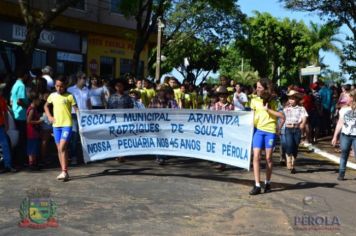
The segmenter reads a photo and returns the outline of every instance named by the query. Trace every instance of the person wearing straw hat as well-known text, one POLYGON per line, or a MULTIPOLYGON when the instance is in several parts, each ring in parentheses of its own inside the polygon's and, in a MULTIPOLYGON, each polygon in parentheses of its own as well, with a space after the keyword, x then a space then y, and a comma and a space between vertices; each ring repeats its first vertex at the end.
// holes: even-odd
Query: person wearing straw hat
POLYGON ((283 109, 285 116, 285 148, 287 164, 287 168, 292 174, 296 174, 295 165, 295 161, 297 157, 299 143, 300 145, 302 131, 305 127, 308 115, 304 107, 299 105, 299 103, 302 98, 301 94, 295 90, 290 90, 287 95, 288 97, 288 103, 287 107, 283 109))
MULTIPOLYGON (((217 88, 215 93, 217 96, 219 100, 213 105, 211 110, 222 111, 230 111, 234 110, 234 107, 227 99, 230 93, 227 88, 226 86, 222 86, 222 85, 217 88)), ((224 171, 226 167, 226 165, 224 164, 220 164, 215 168, 221 171, 224 171)))

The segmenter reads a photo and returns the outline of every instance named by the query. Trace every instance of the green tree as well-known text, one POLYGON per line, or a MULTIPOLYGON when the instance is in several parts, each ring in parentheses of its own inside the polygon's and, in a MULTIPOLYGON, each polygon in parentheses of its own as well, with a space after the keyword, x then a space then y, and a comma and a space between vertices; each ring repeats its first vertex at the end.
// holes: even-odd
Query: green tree
POLYGON ((347 25, 350 30, 351 30, 353 34, 353 38, 356 38, 356 4, 355 0, 281 0, 279 1, 285 4, 283 5, 287 8, 299 11, 305 11, 314 12, 318 13, 321 17, 330 21, 336 22, 340 25, 343 24, 347 25))
POLYGON ((162 63, 162 70, 170 71, 174 68, 178 69, 184 77, 195 83, 198 77, 203 75, 202 82, 206 79, 210 71, 217 71, 219 64, 218 62, 223 53, 221 48, 236 38, 240 37, 242 28, 242 21, 245 16, 240 10, 234 1, 218 1, 186 0, 184 1, 174 1, 174 5, 166 12, 165 16, 166 27, 164 30, 163 54, 167 57, 167 61, 162 63), (190 65, 186 67, 182 65, 186 57, 190 65))
POLYGON ((252 85, 258 81, 259 77, 258 72, 254 70, 251 66, 249 60, 245 59, 241 56, 239 51, 234 42, 228 46, 224 48, 223 53, 224 51, 224 56, 220 59, 219 64, 219 74, 225 75, 234 80, 241 83, 248 85, 252 85))
POLYGON ((134 38, 135 42, 135 47, 133 56, 132 61, 131 73, 138 77, 139 73, 139 68, 140 56, 144 49, 144 48, 152 34, 156 31, 158 19, 163 17, 164 13, 172 6, 171 1, 163 0, 122 0, 117 7, 118 7, 123 14, 128 18, 134 18, 136 22, 136 34, 134 38))
POLYGON ((162 73, 169 72, 174 68, 178 70, 184 78, 189 80, 192 84, 196 84, 198 77, 202 77, 201 83, 205 81, 210 72, 216 72, 218 69, 220 59, 223 55, 222 51, 217 48, 215 44, 209 44, 199 39, 195 38, 187 38, 183 35, 181 36, 186 39, 179 41, 179 39, 176 43, 167 45, 164 49, 164 53, 168 58, 162 62, 162 73), (184 58, 187 58, 189 65, 183 65, 184 58))
POLYGON ((319 54, 320 50, 326 51, 330 51, 334 53, 338 56, 341 57, 342 55, 342 51, 334 44, 337 43, 343 44, 343 41, 335 37, 339 32, 339 27, 334 23, 328 23, 324 25, 319 25, 315 23, 311 22, 310 23, 310 40, 311 44, 310 48, 311 52, 311 63, 315 65, 320 65, 320 61, 319 54))
POLYGON ((254 17, 250 17, 245 24, 245 36, 243 39, 236 42, 237 47, 243 57, 249 59, 251 66, 256 69, 261 77, 270 77, 275 83, 278 79, 278 71, 280 71, 280 77, 287 78, 287 80, 294 81, 298 78, 299 68, 303 65, 307 64, 308 59, 310 56, 309 44, 308 43, 309 39, 307 33, 308 29, 303 22, 290 21, 288 18, 281 21, 273 17, 268 13, 262 13, 256 12, 254 17))
POLYGON ((70 6, 77 3, 80 0, 65 0, 61 1, 52 8, 50 9, 38 9, 33 7, 32 1, 24 0, 18 0, 22 16, 24 20, 25 24, 27 30, 25 39, 21 46, 17 48, 15 54, 16 60, 16 64, 15 71, 21 74, 30 69, 32 65, 32 55, 37 44, 41 31, 47 27, 55 18, 63 12, 70 6))
POLYGON ((346 82, 346 78, 342 75, 342 73, 330 70, 331 69, 325 69, 321 75, 321 76, 323 79, 323 81, 329 84, 342 84, 346 82))
POLYGON ((341 67, 345 72, 349 73, 352 78, 356 79, 356 70, 354 60, 355 62, 355 53, 356 31, 356 0, 280 0, 286 8, 298 11, 303 11, 314 12, 318 14, 322 18, 326 20, 331 22, 335 22, 337 25, 341 25, 345 24, 352 32, 352 36, 347 38, 348 43, 344 43, 342 61, 341 67))
POLYGON ((350 39, 350 43, 349 43, 344 47, 343 51, 342 60, 342 64, 341 68, 345 71, 350 75, 350 78, 353 82, 354 85, 356 82, 356 40, 352 39, 350 39))

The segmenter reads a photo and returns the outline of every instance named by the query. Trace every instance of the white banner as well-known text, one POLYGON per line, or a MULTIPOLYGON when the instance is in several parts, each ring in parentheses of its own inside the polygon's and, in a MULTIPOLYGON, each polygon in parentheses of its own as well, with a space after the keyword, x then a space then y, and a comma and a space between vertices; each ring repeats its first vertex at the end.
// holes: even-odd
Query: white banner
POLYGON ((93 161, 120 156, 145 155, 150 155, 155 154, 162 155, 192 157, 222 163, 247 169, 249 170, 250 166, 250 157, 253 129, 253 112, 233 111, 178 110, 166 109, 116 109, 114 110, 81 110, 78 120, 85 162, 93 161))

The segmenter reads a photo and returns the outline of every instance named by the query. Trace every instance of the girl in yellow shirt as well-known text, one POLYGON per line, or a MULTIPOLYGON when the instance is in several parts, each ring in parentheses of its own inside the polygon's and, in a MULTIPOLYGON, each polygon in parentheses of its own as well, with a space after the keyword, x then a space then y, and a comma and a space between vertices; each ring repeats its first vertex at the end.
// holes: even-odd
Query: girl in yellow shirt
POLYGON ((264 190, 265 193, 270 192, 271 188, 270 181, 272 173, 272 155, 276 137, 277 117, 278 117, 284 120, 284 116, 282 112, 277 112, 277 105, 276 101, 272 97, 272 86, 271 82, 267 79, 261 79, 257 84, 256 90, 257 96, 252 98, 250 106, 253 111, 255 112, 254 117, 254 125, 255 129, 252 142, 253 150, 253 166, 254 172, 255 184, 250 192, 250 196, 251 195, 261 194, 260 177, 260 161, 261 151, 263 148, 265 149, 267 166, 266 167, 266 178, 264 190))

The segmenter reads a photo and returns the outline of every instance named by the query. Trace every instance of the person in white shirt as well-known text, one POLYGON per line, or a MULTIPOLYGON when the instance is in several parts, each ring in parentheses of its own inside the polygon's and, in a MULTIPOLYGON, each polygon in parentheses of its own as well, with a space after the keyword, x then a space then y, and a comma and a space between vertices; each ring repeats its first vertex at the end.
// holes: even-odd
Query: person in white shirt
POLYGON ((346 166, 351 148, 352 147, 354 151, 356 157, 356 91, 354 90, 349 93, 344 94, 348 97, 346 103, 347 105, 341 108, 339 112, 339 117, 334 133, 333 138, 331 142, 334 147, 337 143, 340 132, 341 132, 340 139, 340 145, 341 151, 339 171, 338 177, 337 179, 341 181, 345 179, 346 166))
MULTIPOLYGON (((73 95, 76 101, 78 109, 81 110, 87 110, 92 108, 90 100, 89 91, 89 90, 86 86, 87 79, 86 74, 81 71, 77 73, 76 77, 77 81, 75 85, 68 88, 67 91, 73 95)), ((72 134, 70 142, 71 165, 72 164, 74 165, 77 164, 77 147, 82 145, 78 145, 79 137, 79 130, 78 119, 76 113, 74 109, 72 109, 72 117, 73 123, 72 130, 72 134)))
POLYGON ((248 101, 247 95, 242 91, 242 85, 239 83, 238 82, 235 86, 235 88, 236 92, 233 95, 233 100, 234 110, 243 110, 241 111, 245 110, 245 106, 248 101))
POLYGON ((47 90, 49 91, 53 91, 54 89, 54 81, 52 77, 53 76, 53 72, 52 67, 51 67, 47 65, 48 66, 45 66, 42 70, 42 78, 44 78, 47 82, 47 90))
POLYGON ((92 109, 104 109, 107 107, 106 100, 105 96, 106 92, 103 86, 102 85, 100 78, 98 75, 92 75, 90 79, 89 88, 89 96, 92 109))

